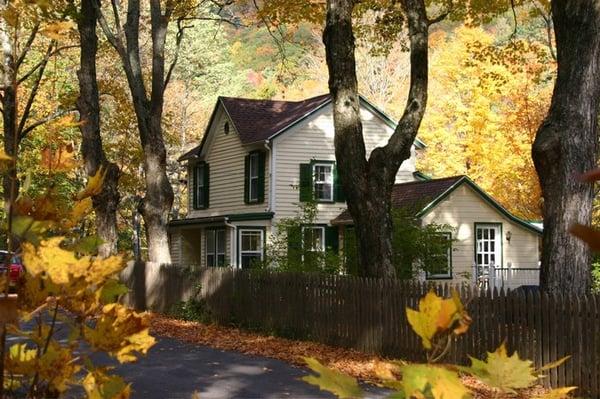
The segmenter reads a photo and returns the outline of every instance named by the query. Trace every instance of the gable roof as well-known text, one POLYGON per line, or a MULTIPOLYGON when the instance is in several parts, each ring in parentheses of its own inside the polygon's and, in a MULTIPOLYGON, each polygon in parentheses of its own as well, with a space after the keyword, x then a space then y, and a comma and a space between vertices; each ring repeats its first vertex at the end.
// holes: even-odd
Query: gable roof
MULTIPOLYGON (((312 114, 331 102, 331 97, 328 93, 300 101, 265 100, 230 97, 219 97, 200 145, 180 156, 179 161, 183 161, 199 155, 208 135, 208 131, 214 120, 218 108, 221 104, 238 134, 242 144, 250 144, 271 139, 283 133, 312 114)), ((360 96, 361 104, 378 116, 389 126, 395 130, 396 124, 392 119, 362 96, 360 96)), ((426 146, 417 138, 414 144, 420 149, 426 146)))
MULTIPOLYGON (((396 208, 402 208, 414 213, 416 217, 420 218, 426 215, 455 190, 462 185, 466 184, 472 189, 487 203, 508 219, 528 230, 537 234, 541 234, 542 230, 538 225, 519 218, 511 213, 507 210, 484 191, 467 176, 463 175, 457 176, 404 183, 394 185, 392 192, 392 206, 396 208)), ((334 225, 354 224, 352 217, 347 209, 330 222, 334 225)))

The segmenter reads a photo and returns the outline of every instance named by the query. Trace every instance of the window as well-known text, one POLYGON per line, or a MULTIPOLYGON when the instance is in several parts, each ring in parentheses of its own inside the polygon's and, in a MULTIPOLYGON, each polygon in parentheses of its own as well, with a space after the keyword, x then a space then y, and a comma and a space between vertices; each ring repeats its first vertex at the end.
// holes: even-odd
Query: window
POLYGON ((248 185, 248 202, 258 202, 259 180, 259 153, 253 153, 249 155, 249 162, 248 185))
POLYGON ((194 196, 194 207, 197 209, 203 209, 208 207, 208 165, 203 162, 195 165, 194 182, 195 189, 194 196))
POLYGON ((302 241, 303 247, 306 251, 315 252, 323 252, 325 249, 325 228, 321 226, 306 226, 302 228, 302 241))
POLYGON ((206 231, 206 261, 207 267, 218 267, 225 266, 225 229, 212 229, 206 231))
POLYGON ((442 253, 434 254, 432 255, 431 264, 426 272, 426 279, 452 279, 452 244, 447 242, 452 240, 452 237, 450 233, 440 233, 439 237, 442 241, 440 247, 445 247, 445 249, 442 253))
POLYGON ((316 163, 313 165, 314 187, 314 198, 318 201, 334 201, 333 190, 334 186, 333 181, 333 164, 322 164, 316 163))
POLYGON ((263 260, 263 253, 264 231, 261 229, 240 229, 240 263, 242 268, 247 268, 251 267, 253 262, 263 260))

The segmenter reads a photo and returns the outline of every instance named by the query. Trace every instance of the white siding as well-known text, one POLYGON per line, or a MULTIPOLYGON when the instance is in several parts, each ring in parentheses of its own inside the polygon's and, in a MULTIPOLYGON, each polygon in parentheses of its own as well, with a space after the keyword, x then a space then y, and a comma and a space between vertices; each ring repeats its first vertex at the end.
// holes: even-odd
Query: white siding
MULTIPOLYGON (((274 207, 277 219, 283 218, 294 217, 299 209, 299 165, 314 160, 328 160, 335 161, 334 134, 332 106, 328 105, 298 125, 274 140, 275 154, 274 168, 276 176, 275 185, 274 207)), ((365 108, 361 108, 361 114, 365 143, 368 155, 377 146, 385 145, 393 132, 383 121, 365 108)), ((317 223, 327 223, 338 215, 346 206, 343 202, 332 204, 319 204, 319 213, 317 223)), ((413 145, 411 158, 403 163, 398 173, 397 182, 414 181, 412 174, 415 170, 415 150, 413 145)))
POLYGON ((449 225, 454 228, 453 238, 457 241, 453 242, 452 261, 454 281, 464 281, 466 276, 473 278, 475 223, 502 223, 502 266, 507 268, 509 263, 515 268, 537 268, 539 259, 538 244, 539 236, 519 225, 511 221, 486 202, 468 186, 463 184, 441 202, 429 213, 423 219, 424 224, 436 223, 449 225), (507 242, 506 235, 507 231, 511 231, 511 240, 507 242))
MULTIPOLYGON (((210 133, 212 139, 205 144, 206 156, 203 160, 209 164, 210 173, 209 192, 209 209, 195 210, 191 203, 193 195, 190 191, 189 196, 190 200, 188 218, 205 217, 232 214, 263 212, 268 211, 269 197, 269 153, 264 147, 259 149, 267 151, 265 163, 265 201, 260 204, 244 204, 244 160, 250 149, 243 146, 232 124, 230 122, 230 132, 226 135, 222 129, 227 118, 222 109, 217 114, 210 133)), ((193 190, 194 185, 192 169, 194 163, 190 163, 188 167, 188 190, 193 190)))

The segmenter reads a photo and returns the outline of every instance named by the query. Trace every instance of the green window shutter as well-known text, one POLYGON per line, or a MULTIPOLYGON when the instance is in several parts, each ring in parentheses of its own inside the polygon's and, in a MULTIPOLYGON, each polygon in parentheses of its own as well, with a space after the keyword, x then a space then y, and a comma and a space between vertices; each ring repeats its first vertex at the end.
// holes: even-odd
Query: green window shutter
POLYGON ((300 164, 300 191, 299 200, 302 202, 307 202, 313 200, 313 179, 312 164, 300 164))
POLYGON ((192 167, 192 194, 191 192, 192 200, 192 205, 194 209, 198 209, 199 208, 197 191, 198 183, 198 167, 195 163, 192 167))
POLYGON ((258 203, 264 203, 265 183, 265 153, 266 152, 262 151, 258 153, 258 166, 259 170, 258 175, 258 203))
POLYGON ((345 202, 345 196, 342 183, 338 173, 337 164, 335 164, 333 170, 334 192, 334 201, 337 202, 345 202))
POLYGON ((338 226, 325 226, 325 245, 327 250, 331 250, 335 253, 339 253, 339 245, 338 226))
POLYGON ((205 208, 209 208, 209 185, 210 179, 209 164, 205 163, 207 164, 204 164, 204 176, 201 177, 204 179, 204 204, 201 205, 205 208))
POLYGON ((249 202, 249 187, 250 157, 251 156, 247 155, 245 157, 245 162, 244 183, 244 203, 248 204, 249 202))
POLYGON ((288 262, 289 263, 294 264, 295 262, 299 262, 302 255, 302 230, 299 226, 296 226, 288 228, 287 235, 288 262))

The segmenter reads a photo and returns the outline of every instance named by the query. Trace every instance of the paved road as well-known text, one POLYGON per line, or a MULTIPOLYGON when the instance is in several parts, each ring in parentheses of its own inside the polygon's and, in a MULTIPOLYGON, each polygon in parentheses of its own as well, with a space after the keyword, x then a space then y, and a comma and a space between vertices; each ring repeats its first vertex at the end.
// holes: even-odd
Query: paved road
MULTIPOLYGON (((306 369, 295 367, 278 360, 252 356, 184 343, 168 338, 160 338, 158 343, 150 350, 148 356, 141 359, 136 363, 117 367, 117 372, 133 384, 133 399, 176 399, 183 398, 190 399, 194 392, 198 391, 201 399, 215 399, 236 398, 247 399, 262 398, 266 399, 285 398, 333 398, 333 396, 299 380, 303 376, 309 374, 306 369)), ((369 398, 385 398, 385 393, 372 387, 366 387, 370 391, 369 398)))

